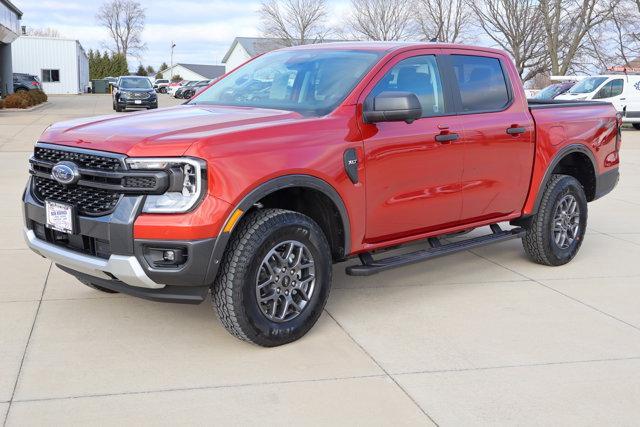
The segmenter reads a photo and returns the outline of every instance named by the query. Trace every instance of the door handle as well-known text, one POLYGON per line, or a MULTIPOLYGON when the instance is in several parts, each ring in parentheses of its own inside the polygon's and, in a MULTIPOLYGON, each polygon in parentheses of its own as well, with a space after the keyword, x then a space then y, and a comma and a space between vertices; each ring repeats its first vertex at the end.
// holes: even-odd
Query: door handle
POLYGON ((457 133, 442 133, 435 136, 435 140, 438 142, 444 143, 456 140, 460 137, 457 133))
POLYGON ((524 133, 526 132, 526 128, 522 127, 511 127, 506 129, 506 133, 511 135, 515 135, 524 133))

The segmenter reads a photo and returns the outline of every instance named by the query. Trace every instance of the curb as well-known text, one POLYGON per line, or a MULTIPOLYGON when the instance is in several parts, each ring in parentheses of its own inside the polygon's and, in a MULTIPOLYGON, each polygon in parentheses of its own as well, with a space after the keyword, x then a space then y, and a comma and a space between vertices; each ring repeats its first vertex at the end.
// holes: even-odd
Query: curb
POLYGON ((0 109, 0 114, 5 112, 12 113, 17 113, 28 112, 40 109, 47 105, 48 101, 28 108, 23 109, 15 108, 6 108, 0 109))

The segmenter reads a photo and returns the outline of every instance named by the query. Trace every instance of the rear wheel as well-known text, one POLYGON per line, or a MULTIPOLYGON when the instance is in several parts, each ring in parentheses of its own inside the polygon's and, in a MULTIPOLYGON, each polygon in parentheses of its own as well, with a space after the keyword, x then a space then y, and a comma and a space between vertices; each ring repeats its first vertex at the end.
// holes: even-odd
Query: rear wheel
POLYGON ((332 269, 331 254, 326 238, 318 225, 310 218, 296 212, 277 209, 264 209, 249 213, 242 221, 231 240, 222 262, 221 268, 212 291, 214 303, 222 323, 231 334, 243 340, 267 347, 277 346, 297 340, 308 332, 320 316, 330 292, 332 269))
POLYGON ((587 202, 584 190, 581 185, 574 177, 556 174, 552 176, 544 191, 541 203, 537 213, 526 228, 526 233, 523 239, 523 244, 525 251, 534 262, 545 265, 554 266, 566 264, 574 258, 580 248, 584 238, 587 222, 587 202))
POLYGON ((640 123, 633 123, 633 127, 637 130, 640 130, 640 123))

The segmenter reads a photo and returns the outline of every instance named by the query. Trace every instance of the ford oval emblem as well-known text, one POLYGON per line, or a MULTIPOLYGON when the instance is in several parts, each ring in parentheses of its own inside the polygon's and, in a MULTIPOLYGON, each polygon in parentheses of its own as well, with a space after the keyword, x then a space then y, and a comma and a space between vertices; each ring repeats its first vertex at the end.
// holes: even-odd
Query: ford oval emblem
POLYGON ((74 163, 66 161, 62 161, 54 165, 51 172, 52 177, 58 182, 65 185, 73 184, 77 182, 80 178, 78 167, 74 163))

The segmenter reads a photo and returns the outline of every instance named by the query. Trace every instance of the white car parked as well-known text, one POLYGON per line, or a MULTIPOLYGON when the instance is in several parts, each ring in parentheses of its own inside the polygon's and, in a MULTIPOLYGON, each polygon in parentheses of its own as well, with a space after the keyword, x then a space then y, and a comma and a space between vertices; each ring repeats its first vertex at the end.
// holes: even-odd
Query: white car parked
POLYGON ((625 114, 623 118, 623 122, 632 124, 636 129, 640 130, 640 75, 634 74, 612 74, 606 75, 593 76, 582 79, 567 92, 554 98, 558 100, 583 100, 604 101, 611 102, 618 111, 625 114))

